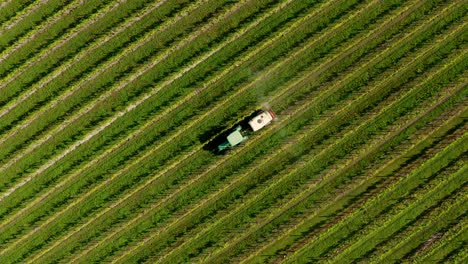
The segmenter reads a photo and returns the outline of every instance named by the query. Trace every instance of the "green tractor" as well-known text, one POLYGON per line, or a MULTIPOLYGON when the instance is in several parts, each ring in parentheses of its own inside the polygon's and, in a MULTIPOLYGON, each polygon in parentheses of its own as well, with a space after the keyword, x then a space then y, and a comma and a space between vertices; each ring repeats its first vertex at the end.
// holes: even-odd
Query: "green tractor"
POLYGON ((225 138, 224 141, 217 146, 218 153, 226 152, 225 151, 240 144, 248 139, 248 135, 257 131, 261 129, 272 122, 276 116, 271 110, 266 111, 260 111, 256 112, 254 116, 247 119, 247 123, 243 122, 235 127, 225 138))

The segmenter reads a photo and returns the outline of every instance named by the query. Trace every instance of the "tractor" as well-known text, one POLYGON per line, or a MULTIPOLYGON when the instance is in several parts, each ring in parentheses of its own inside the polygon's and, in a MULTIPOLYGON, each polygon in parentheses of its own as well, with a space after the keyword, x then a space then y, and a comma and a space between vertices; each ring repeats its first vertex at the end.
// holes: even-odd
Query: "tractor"
POLYGON ((224 141, 217 146, 217 151, 221 153, 229 149, 238 145, 247 140, 249 135, 261 129, 269 124, 273 121, 276 116, 270 109, 266 111, 259 111, 255 112, 253 116, 254 117, 250 116, 245 120, 236 125, 234 129, 230 130, 231 132, 225 136, 224 141))

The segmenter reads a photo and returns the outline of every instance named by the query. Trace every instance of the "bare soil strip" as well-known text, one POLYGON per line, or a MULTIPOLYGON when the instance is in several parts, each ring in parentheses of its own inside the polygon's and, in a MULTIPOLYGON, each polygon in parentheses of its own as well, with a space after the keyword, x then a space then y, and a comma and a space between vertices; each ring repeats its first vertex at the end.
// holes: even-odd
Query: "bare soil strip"
POLYGON ((29 42, 34 40, 34 38, 46 31, 51 26, 64 17, 71 13, 72 11, 85 3, 85 0, 75 0, 63 8, 63 9, 52 16, 52 17, 45 21, 47 23, 42 23, 32 31, 17 42, 13 45, 6 49, 0 53, 0 64, 6 59, 12 54, 20 49, 29 42))
MULTIPOLYGON (((95 50, 108 42, 117 35, 123 32, 131 26, 142 19, 155 9, 166 2, 168 0, 163 0, 152 4, 141 12, 135 13, 135 16, 128 20, 125 23, 114 29, 108 34, 105 35, 96 40, 90 45, 75 55, 73 59, 57 68, 46 77, 34 85, 25 93, 20 97, 10 101, 0 112, 0 118, 5 115, 39 91, 43 89, 49 83, 58 77, 81 60, 92 54, 95 50)), ((37 62, 45 58, 92 25, 97 22, 109 12, 116 8, 127 0, 123 0, 108 8, 106 12, 100 12, 86 23, 77 28, 72 32, 63 36, 61 40, 53 47, 48 49, 35 59, 30 61, 21 67, 5 81, 0 84, 0 89, 5 87, 37 62)), ((28 126, 34 119, 28 119, 28 121, 22 123, 18 129, 14 129, 9 135, 0 139, 0 144, 15 134, 15 132, 28 126)), ((43 108, 48 109, 55 106, 53 103, 43 108)), ((93 80, 92 78, 87 81, 93 80)))
MULTIPOLYGON (((23 10, 15 15, 15 17, 11 19, 8 23, 3 24, 0 28, 0 35, 2 35, 5 31, 9 30, 15 26, 17 24, 23 20, 33 12, 40 8, 49 1, 47 0, 40 0, 40 1, 29 6, 27 9, 23 10)), ((8 1, 7 1, 0 4, 0 8, 5 5, 8 1)))
MULTIPOLYGON (((260 195, 251 198, 251 200, 243 202, 242 206, 237 207, 236 210, 232 211, 225 215, 221 218, 217 219, 215 223, 211 223, 208 227, 202 231, 197 233, 197 236, 191 238, 187 240, 183 243, 178 246, 178 248, 183 247, 184 244, 189 243, 193 239, 200 236, 205 232, 211 228, 216 225, 216 223, 221 223, 223 220, 236 214, 237 211, 242 209, 243 207, 253 203, 257 200, 260 195)), ((237 241, 241 240, 250 233, 253 231, 250 231, 235 240, 231 240, 228 245, 222 248, 222 250, 210 256, 218 254, 223 254, 223 252, 229 251, 229 245, 233 245, 237 241)), ((294 200, 293 199, 284 206, 288 205, 285 209, 279 210, 281 213, 286 211, 294 205, 298 203, 293 201, 297 199, 302 200, 305 195, 296 195, 294 200)), ((170 252, 165 255, 161 256, 158 261, 162 260, 171 254, 176 254, 172 252, 170 252)), ((285 150, 282 150, 269 155, 272 156, 277 155, 283 152, 285 150)), ((392 103, 379 111, 379 113, 383 111, 387 108, 392 106, 392 103)), ((321 153, 326 151, 335 144, 334 144, 322 150, 321 153)), ((369 118, 368 122, 363 122, 359 127, 367 125, 370 119, 369 118)), ((367 93, 360 95, 361 99, 367 97, 367 93)), ((293 171, 299 170, 302 166, 296 166, 293 171)), ((346 135, 341 137, 341 138, 338 142, 346 138, 346 135)), ((310 188, 306 188, 306 193, 310 193, 310 188)), ((271 218, 266 218, 267 222, 271 222, 271 218)), ((252 230, 256 230, 258 223, 257 223, 252 230)), ((352 130, 346 134, 351 134, 355 132, 352 130)), ((263 192, 268 193, 269 187, 263 192)), ((344 111, 345 107, 339 111, 344 111)), ((357 99, 353 102, 361 100, 357 99)), ((247 171, 244 175, 248 175, 247 171)), ((316 154, 317 157, 321 154, 316 154)), ((368 147, 372 146, 370 143, 368 147)), ((185 215, 183 216, 178 218, 183 218, 185 215)), ((338 116, 338 113, 334 114, 338 116)), ((379 144, 385 144, 382 142, 379 144)), ((313 184, 316 184, 315 180, 313 184)), ((293 145, 292 143, 288 145, 293 145)), ((287 144, 283 144, 286 146, 287 144)))
MULTIPOLYGON (((158 56, 149 63, 145 65, 136 72, 118 83, 108 90, 105 93, 91 101, 73 115, 50 131, 41 138, 30 145, 8 162, 4 164, 0 167, 0 171, 3 171, 11 166, 26 155, 34 150, 50 139, 55 135, 60 132, 75 121, 82 117, 108 98, 124 88, 129 84, 145 73, 153 67, 171 55, 173 51, 177 50, 183 47, 195 38, 205 32, 208 26, 205 25, 204 29, 196 32, 185 39, 158 56)), ((38 113, 31 117, 27 122, 22 124, 21 127, 26 127, 38 118, 49 109, 72 95, 88 81, 95 78, 109 67, 116 64, 119 60, 114 60, 96 72, 96 73, 84 79, 76 86, 58 98, 52 101, 44 108, 42 112, 38 113)), ((119 117, 132 110, 145 100, 141 100, 137 103, 133 103, 133 106, 128 106, 127 109, 120 112, 113 116, 113 121, 107 123, 106 127, 115 121, 119 117)), ((10 138, 20 130, 16 129, 0 140, 0 145, 10 138)), ((143 96, 146 99, 150 97, 149 94, 155 94, 161 90, 157 89, 143 96)), ((105 127, 101 127, 94 130, 96 134, 103 130, 105 127), (100 129, 97 133, 96 131, 100 129)), ((177 76, 173 77, 171 82, 180 77, 183 74, 178 74, 177 76)), ((186 15, 188 13, 183 13, 177 20, 186 15)), ((159 30, 164 30, 167 28, 159 28, 159 30)), ((136 44, 139 46, 144 44, 140 43, 136 44)), ((131 49, 137 49, 134 45, 131 49)), ((0 202, 3 198, 0 195, 0 202)), ((144 40, 149 42, 149 39, 144 40)), ((88 138, 89 140, 92 136, 88 138)), ((86 139, 83 143, 87 141, 86 139)))

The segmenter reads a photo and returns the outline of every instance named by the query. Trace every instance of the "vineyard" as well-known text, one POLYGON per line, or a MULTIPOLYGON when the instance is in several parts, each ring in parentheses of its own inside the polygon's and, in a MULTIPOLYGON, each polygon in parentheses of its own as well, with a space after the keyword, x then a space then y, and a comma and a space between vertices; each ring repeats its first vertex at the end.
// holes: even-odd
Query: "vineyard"
POLYGON ((1 0, 0 5, 0 263, 357 263, 468 263, 468 215, 468 0, 77 0, 1 0), (214 153, 205 146, 258 109, 271 109, 277 115, 274 121, 225 153, 214 153))

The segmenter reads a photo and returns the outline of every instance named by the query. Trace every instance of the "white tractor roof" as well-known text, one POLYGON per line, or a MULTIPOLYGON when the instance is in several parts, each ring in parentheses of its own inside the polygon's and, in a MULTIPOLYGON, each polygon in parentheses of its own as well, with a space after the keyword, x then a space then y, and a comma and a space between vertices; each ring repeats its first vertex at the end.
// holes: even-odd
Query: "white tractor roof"
POLYGON ((273 118, 272 114, 268 111, 262 111, 262 112, 250 120, 248 123, 251 127, 253 131, 256 131, 262 128, 270 123, 273 119, 273 118))

